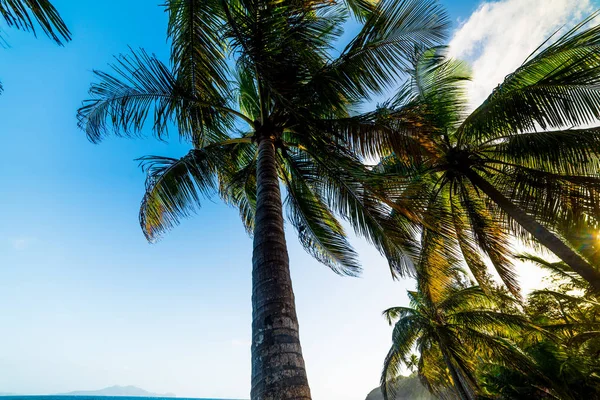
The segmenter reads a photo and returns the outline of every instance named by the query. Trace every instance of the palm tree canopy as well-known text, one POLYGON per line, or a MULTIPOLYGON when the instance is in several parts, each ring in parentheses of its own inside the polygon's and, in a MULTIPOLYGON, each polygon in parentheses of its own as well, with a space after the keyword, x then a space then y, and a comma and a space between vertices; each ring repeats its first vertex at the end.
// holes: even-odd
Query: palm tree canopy
POLYGON ((486 359, 495 358, 502 365, 524 371, 531 365, 529 360, 511 341, 525 331, 536 334, 540 331, 522 315, 499 306, 499 301, 515 305, 515 299, 497 292, 490 296, 477 286, 471 286, 456 261, 443 261, 439 256, 444 249, 434 237, 424 234, 421 243, 423 251, 417 267, 417 290, 408 292, 410 303, 408 307, 394 307, 384 311, 384 315, 390 324, 394 325, 392 336, 392 345, 385 360, 380 384, 385 398, 394 398, 392 383, 399 373, 402 365, 409 367, 413 358, 408 358, 415 346, 420 355, 417 366, 418 374, 422 382, 433 394, 443 398, 455 398, 448 390, 455 392, 460 385, 464 393, 469 393, 472 399, 480 390, 475 372, 475 360, 473 354, 486 359))
MULTIPOLYGON (((287 191, 288 216, 305 248, 318 259, 342 274, 356 274, 359 268, 355 252, 349 244, 337 216, 347 219, 358 233, 366 236, 387 256, 394 271, 405 274, 411 265, 405 256, 414 254, 412 222, 417 216, 399 202, 391 202, 362 184, 370 172, 351 150, 360 137, 379 134, 377 126, 352 116, 352 110, 371 94, 380 93, 397 81, 415 46, 439 44, 445 37, 448 26, 447 16, 435 0, 385 0, 375 3, 354 0, 343 3, 301 0, 168 0, 166 6, 169 16, 168 34, 172 43, 171 60, 168 65, 142 50, 118 58, 110 73, 96 71, 98 82, 90 88, 90 97, 79 111, 79 124, 91 141, 98 142, 111 133, 122 136, 140 135, 148 123, 159 140, 167 137, 169 129, 175 128, 180 136, 193 144, 193 150, 184 158, 146 157, 140 161, 148 173, 147 189, 139 215, 142 228, 149 240, 153 240, 198 208, 201 199, 215 192, 239 209, 247 230, 251 232, 256 203, 256 164, 257 142, 266 136, 276 144, 279 176, 287 191), (333 55, 351 11, 364 26, 337 56, 333 55)), ((373 187, 383 185, 381 180, 372 182, 373 187)))
POLYGON ((484 287, 488 279, 483 254, 489 259, 505 284, 514 294, 518 294, 518 285, 510 256, 512 252, 508 234, 513 234, 530 244, 536 243, 531 233, 505 213, 505 208, 493 201, 477 182, 483 180, 489 183, 499 195, 557 234, 599 227, 600 180, 597 176, 600 164, 600 128, 572 128, 584 124, 588 125, 600 119, 600 46, 600 26, 588 27, 596 13, 547 46, 535 52, 513 73, 508 76, 478 108, 469 114, 464 84, 471 77, 464 64, 447 58, 442 48, 416 51, 409 79, 396 96, 371 117, 371 124, 385 126, 402 138, 389 139, 380 134, 379 154, 384 157, 379 167, 382 172, 399 174, 418 185, 411 193, 418 191, 430 194, 427 207, 433 210, 432 223, 443 226, 454 240, 453 246, 461 251, 476 279, 484 287), (401 147, 393 142, 404 142, 401 147))

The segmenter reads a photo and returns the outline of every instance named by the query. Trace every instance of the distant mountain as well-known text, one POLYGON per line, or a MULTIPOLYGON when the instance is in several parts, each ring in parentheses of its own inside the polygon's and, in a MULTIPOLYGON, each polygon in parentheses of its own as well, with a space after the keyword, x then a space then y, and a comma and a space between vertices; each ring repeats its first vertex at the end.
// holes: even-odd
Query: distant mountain
POLYGON ((102 389, 90 391, 77 391, 61 394, 67 396, 118 396, 141 397, 176 397, 176 395, 172 393, 168 393, 162 394, 152 393, 140 388, 133 386, 113 386, 102 389))
MULTIPOLYGON (((397 378, 395 383, 396 387, 396 396, 393 400, 436 400, 436 397, 432 396, 419 380, 416 374, 412 374, 411 376, 401 376, 397 378)), ((366 399, 367 400, 383 400, 383 395, 380 388, 378 387, 370 392, 366 399)))

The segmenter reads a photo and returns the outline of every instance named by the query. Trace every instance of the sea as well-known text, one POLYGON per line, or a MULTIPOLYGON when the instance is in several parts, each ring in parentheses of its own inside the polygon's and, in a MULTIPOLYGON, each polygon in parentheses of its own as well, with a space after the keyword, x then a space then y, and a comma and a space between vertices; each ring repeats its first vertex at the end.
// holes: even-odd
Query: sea
POLYGON ((243 400, 241 399, 225 399, 203 398, 193 398, 171 397, 144 397, 138 396, 134 397, 128 396, 99 396, 89 395, 85 396, 69 395, 4 395, 0 396, 0 400, 243 400))

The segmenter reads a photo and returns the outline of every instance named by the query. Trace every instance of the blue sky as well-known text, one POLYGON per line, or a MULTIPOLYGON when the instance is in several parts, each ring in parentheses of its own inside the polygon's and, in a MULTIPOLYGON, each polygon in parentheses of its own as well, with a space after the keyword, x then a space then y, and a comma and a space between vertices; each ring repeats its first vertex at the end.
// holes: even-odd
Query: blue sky
MULTIPOLYGON (((128 140, 112 138, 99 145, 91 145, 76 126, 75 111, 86 95, 94 68, 101 69, 128 46, 144 48, 166 60, 169 53, 165 38, 166 14, 152 2, 140 0, 54 1, 73 32, 74 40, 62 49, 47 39, 4 28, 10 48, 1 49, 0 74, 5 90, 0 97, 0 205, 0 391, 39 394, 98 388, 114 385, 134 385, 156 392, 175 392, 178 396, 248 398, 250 362, 250 273, 251 245, 234 210, 216 202, 206 202, 198 215, 188 220, 155 245, 147 244, 138 226, 137 213, 144 186, 144 176, 133 159, 148 154, 179 156, 186 152, 188 146, 175 141, 168 145, 151 140, 128 140)), ((405 289, 413 284, 409 281, 392 282, 383 259, 362 240, 354 240, 366 271, 361 278, 340 278, 305 254, 289 229, 288 241, 305 357, 315 400, 362 400, 378 382, 380 365, 389 344, 390 330, 379 314, 387 307, 406 303, 405 289)), ((456 53, 473 61, 477 89, 490 89, 553 29, 589 11, 592 6, 587 0, 574 5, 567 0, 507 0, 482 6, 475 0, 445 1, 458 32, 453 43, 456 53), (490 54, 503 54, 502 61, 486 62, 490 54), (519 28, 495 32, 492 26, 519 28), (531 7, 525 14, 520 8, 524 3, 531 7)), ((531 270, 524 280, 526 285, 540 281, 536 272, 531 270)))

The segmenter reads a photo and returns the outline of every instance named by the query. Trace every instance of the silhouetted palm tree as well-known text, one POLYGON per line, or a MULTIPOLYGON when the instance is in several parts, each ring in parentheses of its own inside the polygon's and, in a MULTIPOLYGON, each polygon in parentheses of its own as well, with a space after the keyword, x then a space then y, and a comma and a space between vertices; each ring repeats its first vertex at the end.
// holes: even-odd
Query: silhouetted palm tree
MULTIPOLYGON (((201 198, 215 192, 239 208, 247 230, 254 233, 253 266, 252 400, 310 399, 310 394, 300 344, 284 229, 280 182, 286 187, 288 214, 306 250, 341 274, 355 274, 359 266, 335 213, 347 218, 359 233, 368 236, 391 261, 392 267, 404 272, 407 266, 403 242, 411 238, 408 210, 399 209, 399 217, 390 218, 388 201, 362 185, 367 169, 347 148, 355 137, 347 127, 356 125, 349 112, 371 93, 378 93, 395 82, 410 52, 416 45, 440 43, 449 24, 443 11, 434 0, 386 0, 375 4, 359 0, 342 4, 326 1, 281 0, 168 0, 169 38, 173 42, 170 67, 144 52, 120 58, 112 73, 96 72, 100 82, 92 85, 91 97, 79 111, 80 124, 92 142, 98 142, 111 131, 124 136, 138 135, 148 118, 157 138, 166 137, 168 124, 174 123, 180 136, 191 141, 194 150, 180 160, 151 156, 142 159, 149 176, 140 216, 143 231, 151 241, 197 207, 201 198), (333 46, 342 34, 349 6, 365 25, 337 57, 332 55, 333 46)), ((363 136, 372 131, 370 124, 364 124, 363 136)))

